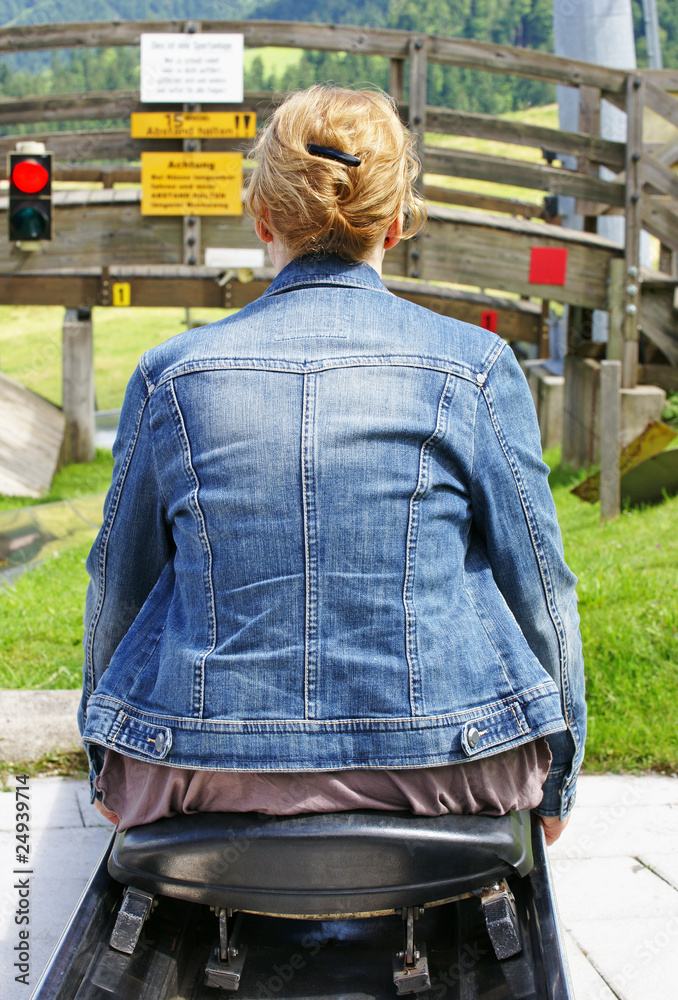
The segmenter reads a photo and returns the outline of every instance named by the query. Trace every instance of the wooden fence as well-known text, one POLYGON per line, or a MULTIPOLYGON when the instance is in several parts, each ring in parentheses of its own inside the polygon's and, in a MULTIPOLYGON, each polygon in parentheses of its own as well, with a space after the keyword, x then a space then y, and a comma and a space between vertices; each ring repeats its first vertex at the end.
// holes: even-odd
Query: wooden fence
MULTIPOLYGON (((620 71, 524 49, 402 31, 302 23, 250 21, 128 21, 17 27, 0 31, 0 53, 94 46, 138 45, 142 32, 238 32, 249 47, 280 46, 377 55, 390 60, 390 90, 416 139, 423 166, 422 190, 431 203, 427 235, 399 246, 388 258, 393 289, 474 320, 496 304, 505 336, 535 341, 545 351, 544 307, 492 292, 567 303, 580 310, 607 309, 612 317, 606 357, 621 360, 624 386, 636 385, 640 330, 646 339, 645 359, 661 370, 678 364, 674 261, 678 243, 678 129, 678 71, 620 71), (579 88, 580 130, 572 132, 429 105, 426 98, 427 63, 521 76, 579 88), (543 205, 442 184, 449 177, 495 182, 554 195, 573 195, 585 220, 584 233, 549 224, 543 205), (486 155, 426 143, 426 133, 474 137, 543 150, 546 163, 486 155), (567 281, 561 286, 535 284, 529 278, 532 248, 553 246, 568 249, 567 281), (627 112, 628 134, 625 142, 599 138, 600 101, 607 100, 627 112), (639 245, 641 228, 661 240, 663 275, 640 270, 639 245), (595 234, 595 218, 607 213, 625 216, 625 242, 623 248, 595 234), (652 145, 643 142, 643 124, 648 111, 676 130, 670 141, 652 145), (576 171, 549 162, 565 154, 578 158, 576 171), (480 290, 466 294, 431 282, 468 286, 480 290), (611 180, 600 177, 600 166, 612 172, 611 180), (403 101, 406 78, 409 102, 403 101)), ((139 182, 138 158, 143 150, 181 150, 181 140, 131 140, 128 128, 46 132, 37 127, 46 123, 125 119, 134 111, 177 109, 140 103, 137 91, 38 96, 2 101, 0 126, 35 123, 34 139, 44 141, 55 154, 58 179, 103 183, 103 190, 57 192, 55 238, 37 255, 0 241, 0 301, 55 301, 75 308, 110 301, 111 278, 126 273, 138 304, 178 299, 167 278, 182 278, 183 301, 240 304, 259 294, 270 276, 263 272, 245 283, 235 274, 219 287, 212 272, 200 267, 201 246, 256 246, 251 224, 236 217, 204 217, 191 229, 191 245, 182 218, 140 216, 138 191, 113 188, 118 182, 139 182)), ((210 105, 210 110, 250 110, 263 122, 275 107, 276 95, 246 92, 244 105, 210 105)), ((247 148, 242 140, 206 140, 200 146, 204 151, 247 148)), ((580 336, 571 350, 598 357, 606 348, 580 336)), ((14 147, 17 136, 0 136, 0 157, 14 147)))

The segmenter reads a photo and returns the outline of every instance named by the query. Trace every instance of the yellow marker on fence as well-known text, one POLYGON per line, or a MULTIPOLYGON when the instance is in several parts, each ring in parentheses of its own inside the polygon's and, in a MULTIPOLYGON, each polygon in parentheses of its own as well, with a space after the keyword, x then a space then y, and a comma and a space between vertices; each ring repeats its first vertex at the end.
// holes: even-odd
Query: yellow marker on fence
POLYGON ((131 114, 131 137, 142 139, 207 139, 222 138, 233 139, 254 137, 256 133, 256 114, 249 112, 142 112, 131 114))
POLYGON ((126 282, 114 282, 112 285, 111 302, 113 306, 125 307, 131 305, 131 284, 126 282))

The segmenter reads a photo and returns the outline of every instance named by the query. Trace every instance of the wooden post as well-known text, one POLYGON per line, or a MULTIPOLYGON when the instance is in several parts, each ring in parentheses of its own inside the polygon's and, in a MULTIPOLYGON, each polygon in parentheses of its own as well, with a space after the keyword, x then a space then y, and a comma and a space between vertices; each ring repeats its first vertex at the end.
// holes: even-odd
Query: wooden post
POLYGON ((63 464, 92 461, 95 453, 94 443, 95 423, 94 419, 95 401, 92 322, 90 309, 66 309, 63 328, 62 404, 66 422, 62 458, 63 464))
MULTIPOLYGON (((423 197, 424 191, 424 141, 426 122, 427 62, 427 40, 425 36, 410 38, 409 49, 409 128, 415 139, 417 152, 421 165, 421 170, 416 183, 419 194, 423 197)), ((408 276, 417 278, 426 276, 421 256, 422 243, 420 239, 407 241, 407 268, 408 276)))
MULTIPOLYGON (((201 221, 199 216, 195 215, 183 216, 183 264, 196 265, 200 263, 201 249, 201 221)), ((200 152, 202 147, 201 141, 197 139, 183 139, 182 146, 184 152, 200 152)), ((201 31, 201 22, 193 21, 187 21, 184 27, 184 32, 191 34, 201 31)), ((184 112, 200 111, 202 107, 198 104, 183 104, 184 112)), ((191 324, 189 319, 187 325, 191 324)))
POLYGON ((627 117, 625 215, 625 261, 626 265, 625 314, 622 360, 622 384, 624 388, 633 388, 637 382, 638 352, 638 316, 640 261, 640 238, 642 215, 641 163, 643 147, 643 114, 645 94, 644 78, 631 72, 627 79, 626 105, 627 117))
POLYGON ((600 442, 601 464, 600 485, 601 521, 608 521, 617 518, 620 512, 620 484, 619 451, 621 412, 621 362, 617 360, 602 360, 600 367, 600 442))
POLYGON ((672 249, 672 248, 660 242, 659 270, 674 277, 677 277, 676 266, 676 255, 672 249))
MULTIPOLYGON (((578 132, 600 137, 600 112, 601 94, 598 88, 582 85, 579 89, 579 113, 578 132)), ((584 231, 595 233, 597 229, 597 217, 595 213, 595 203, 581 199, 577 199, 577 214, 583 215, 583 225, 584 231)), ((578 159, 578 171, 588 176, 598 178, 599 174, 598 165, 592 163, 588 157, 581 155, 578 159)))
POLYGON ((540 331, 539 332, 538 353, 539 359, 548 359, 550 355, 549 330, 549 317, 550 301, 547 299, 543 299, 542 302, 540 331))
POLYGON ((404 81, 404 60, 399 58, 390 58, 389 85, 389 94, 398 104, 403 100, 404 81))

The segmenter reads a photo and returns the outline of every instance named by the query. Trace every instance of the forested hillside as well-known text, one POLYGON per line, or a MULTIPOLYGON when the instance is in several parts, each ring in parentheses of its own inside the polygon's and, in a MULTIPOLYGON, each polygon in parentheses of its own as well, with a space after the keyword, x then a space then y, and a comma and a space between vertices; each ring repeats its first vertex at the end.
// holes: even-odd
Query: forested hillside
MULTIPOLYGON (((552 49, 552 0, 326 0, 322 7, 317 0, 66 0, 0 0, 0 27, 58 21, 185 18, 208 19, 263 18, 274 20, 311 20, 416 30, 548 50, 552 49)), ((6 56, 0 64, 0 93, 13 97, 32 93, 135 88, 138 84, 138 50, 115 49, 100 53, 91 50, 6 56)), ((513 79, 434 65, 429 67, 429 100, 433 103, 496 113, 519 109, 554 99, 553 87, 536 81, 513 79)), ((281 70, 256 59, 245 74, 247 89, 289 89, 324 79, 344 83, 371 82, 386 87, 388 70, 385 60, 350 54, 311 52, 302 54, 298 63, 281 70)), ((673 0, 658 0, 664 61, 665 66, 678 66, 678 4, 673 0)), ((647 61, 641 0, 633 0, 634 20, 640 65, 647 61)))

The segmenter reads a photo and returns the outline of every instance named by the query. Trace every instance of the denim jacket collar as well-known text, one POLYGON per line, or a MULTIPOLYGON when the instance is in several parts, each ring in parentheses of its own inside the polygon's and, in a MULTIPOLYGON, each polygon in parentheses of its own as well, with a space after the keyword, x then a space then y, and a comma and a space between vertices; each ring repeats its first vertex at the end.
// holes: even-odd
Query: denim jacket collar
POLYGON ((356 262, 348 261, 334 254, 320 256, 310 255, 294 259, 281 270, 264 294, 268 296, 288 291, 308 285, 327 284, 382 291, 389 294, 378 273, 368 264, 362 261, 356 262))

